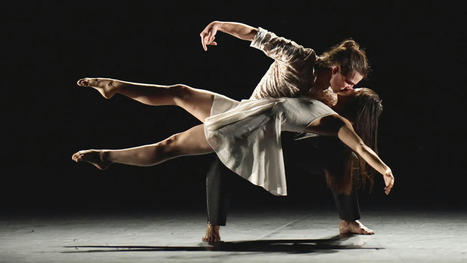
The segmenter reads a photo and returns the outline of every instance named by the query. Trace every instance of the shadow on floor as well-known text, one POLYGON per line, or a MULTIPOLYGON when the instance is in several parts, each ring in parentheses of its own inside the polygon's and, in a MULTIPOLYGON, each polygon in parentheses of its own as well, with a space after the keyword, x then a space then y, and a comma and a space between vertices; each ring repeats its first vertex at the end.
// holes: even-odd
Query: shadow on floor
POLYGON ((363 247, 364 244, 358 239, 357 242, 347 242, 347 244, 341 244, 353 236, 341 237, 338 235, 329 238, 321 239, 288 239, 266 240, 237 241, 229 242, 221 242, 214 245, 210 245, 206 243, 202 243, 198 246, 63 246, 66 248, 75 248, 75 251, 64 251, 61 253, 85 253, 108 252, 133 252, 156 251, 166 252, 173 251, 213 251, 236 252, 273 252, 296 253, 311 253, 315 252, 324 253, 334 253, 338 250, 349 249, 383 249, 376 247, 363 247), (88 249, 86 250, 79 250, 81 249, 88 249))

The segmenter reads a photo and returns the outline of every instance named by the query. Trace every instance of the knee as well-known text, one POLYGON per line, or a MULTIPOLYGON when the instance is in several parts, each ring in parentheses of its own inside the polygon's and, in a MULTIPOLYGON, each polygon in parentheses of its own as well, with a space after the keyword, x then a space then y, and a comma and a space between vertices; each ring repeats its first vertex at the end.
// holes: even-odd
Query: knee
POLYGON ((156 147, 156 155, 161 154, 169 158, 177 156, 181 154, 180 150, 178 146, 179 139, 179 135, 175 134, 164 140, 158 143, 158 147, 156 147))
POLYGON ((192 89, 192 88, 184 84, 177 84, 170 86, 169 89, 174 98, 177 98, 183 100, 190 96, 192 89))

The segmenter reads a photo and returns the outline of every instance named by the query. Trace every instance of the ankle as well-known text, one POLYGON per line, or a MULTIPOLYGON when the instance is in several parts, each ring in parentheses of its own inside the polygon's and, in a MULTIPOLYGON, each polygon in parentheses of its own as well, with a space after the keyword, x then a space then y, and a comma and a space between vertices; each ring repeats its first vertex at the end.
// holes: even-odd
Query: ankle
POLYGON ((110 151, 105 150, 101 150, 99 153, 99 158, 102 163, 110 163, 108 164, 112 163, 111 158, 110 151))
POLYGON ((214 233, 218 235, 219 233, 219 229, 220 229, 218 225, 213 225, 208 223, 207 231, 212 232, 210 233, 214 233))

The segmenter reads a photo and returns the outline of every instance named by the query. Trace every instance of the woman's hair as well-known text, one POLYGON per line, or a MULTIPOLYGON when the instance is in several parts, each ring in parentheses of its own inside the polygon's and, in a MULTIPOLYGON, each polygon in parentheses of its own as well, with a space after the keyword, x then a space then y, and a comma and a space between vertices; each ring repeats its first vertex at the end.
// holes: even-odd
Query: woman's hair
MULTIPOLYGON (((366 88, 355 89, 354 95, 345 96, 345 101, 340 105, 339 114, 351 121, 356 133, 361 137, 365 144, 378 154, 377 139, 378 121, 383 109, 382 101, 376 92, 370 89, 366 88)), ((344 187, 345 181, 351 179, 357 188, 364 187, 368 181, 369 183, 369 189, 372 190, 374 171, 362 158, 355 158, 355 156, 350 150, 346 156, 345 173, 346 175, 350 175, 350 177, 338 179, 332 183, 334 188, 340 188, 344 187)))
POLYGON ((350 73, 357 71, 364 77, 368 75, 370 68, 367 58, 365 50, 361 49, 358 43, 351 39, 348 39, 343 41, 339 44, 335 46, 331 47, 331 49, 323 53, 317 63, 319 67, 324 68, 328 68, 335 65, 339 65, 341 68, 341 73, 346 76, 350 73))

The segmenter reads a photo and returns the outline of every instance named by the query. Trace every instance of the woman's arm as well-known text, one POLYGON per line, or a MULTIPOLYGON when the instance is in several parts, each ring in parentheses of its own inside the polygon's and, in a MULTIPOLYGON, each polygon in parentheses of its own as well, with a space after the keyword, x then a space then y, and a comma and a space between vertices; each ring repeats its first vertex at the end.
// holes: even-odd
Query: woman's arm
POLYGON ((231 35, 243 40, 252 41, 258 31, 258 29, 254 27, 244 24, 235 22, 228 22, 214 21, 207 25, 206 27, 200 34, 202 45, 205 51, 207 51, 207 45, 216 45, 218 44, 214 41, 217 30, 231 35))
POLYGON ((324 135, 335 135, 345 144, 360 156, 372 167, 382 175, 385 182, 385 193, 388 195, 394 185, 394 177, 391 170, 379 157, 371 148, 367 146, 354 130, 350 122, 346 119, 337 115, 333 115, 321 118, 308 126, 306 130, 324 135))

